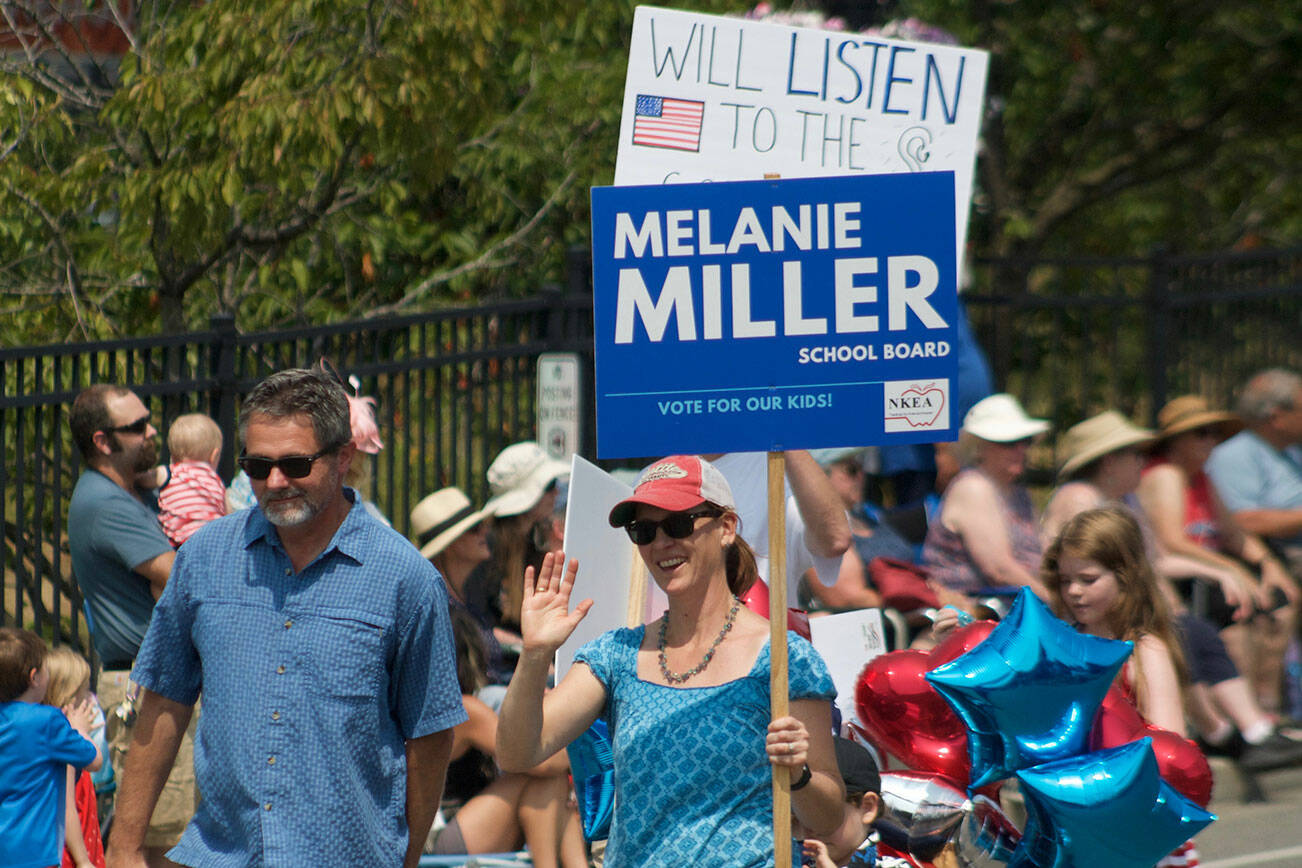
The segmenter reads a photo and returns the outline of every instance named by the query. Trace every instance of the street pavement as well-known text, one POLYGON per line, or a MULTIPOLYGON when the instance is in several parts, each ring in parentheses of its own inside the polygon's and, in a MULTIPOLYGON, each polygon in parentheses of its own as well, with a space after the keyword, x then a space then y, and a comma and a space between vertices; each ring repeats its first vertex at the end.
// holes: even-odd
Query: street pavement
POLYGON ((1196 838, 1201 858, 1201 868, 1247 868, 1252 865, 1267 868, 1302 868, 1302 768, 1279 770, 1257 776, 1267 801, 1258 803, 1242 803, 1242 788, 1231 766, 1219 761, 1213 764, 1214 786, 1211 809, 1219 819, 1196 838))

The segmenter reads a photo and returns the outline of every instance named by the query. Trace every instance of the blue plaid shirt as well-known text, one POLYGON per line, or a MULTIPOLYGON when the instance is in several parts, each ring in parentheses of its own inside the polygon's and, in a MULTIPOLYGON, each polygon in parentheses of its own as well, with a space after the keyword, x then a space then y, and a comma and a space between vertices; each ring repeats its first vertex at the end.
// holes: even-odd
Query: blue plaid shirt
POLYGON ((438 573, 407 540, 370 516, 350 489, 344 490, 354 504, 324 552, 296 575, 274 529, 258 509, 245 510, 207 524, 181 548, 132 673, 138 684, 188 706, 202 694, 194 763, 202 801, 180 844, 167 855, 178 863, 199 866, 400 866, 407 845, 405 741, 447 729, 466 720, 457 682, 445 587, 438 573))

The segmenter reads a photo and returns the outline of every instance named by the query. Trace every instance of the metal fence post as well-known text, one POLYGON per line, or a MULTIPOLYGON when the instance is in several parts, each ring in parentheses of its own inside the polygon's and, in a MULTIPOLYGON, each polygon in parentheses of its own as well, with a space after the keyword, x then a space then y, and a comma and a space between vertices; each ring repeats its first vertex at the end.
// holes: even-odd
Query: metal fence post
POLYGON ((212 350, 212 367, 211 374, 215 381, 215 391, 211 398, 211 406, 217 422, 223 433, 223 445, 218 471, 223 479, 230 479, 234 477, 236 428, 235 407, 237 384, 235 373, 235 362, 237 333, 235 315, 227 313, 221 313, 210 317, 210 326, 217 335, 212 350))
POLYGON ((1168 255, 1164 247, 1152 250, 1149 259, 1149 278, 1147 291, 1144 298, 1146 339, 1150 405, 1150 424, 1156 425, 1158 411, 1167 401, 1168 338, 1170 326, 1169 283, 1168 255))

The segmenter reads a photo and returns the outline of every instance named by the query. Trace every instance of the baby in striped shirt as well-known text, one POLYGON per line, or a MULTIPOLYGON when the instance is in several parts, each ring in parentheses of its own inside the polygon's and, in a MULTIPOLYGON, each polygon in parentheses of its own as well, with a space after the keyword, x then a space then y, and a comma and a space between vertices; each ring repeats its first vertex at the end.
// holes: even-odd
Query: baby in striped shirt
POLYGON ((211 418, 199 413, 180 415, 170 426, 167 439, 171 462, 167 468, 168 478, 159 490, 158 502, 163 529, 173 545, 179 547, 203 524, 226 513, 225 486, 215 470, 222 446, 222 431, 211 418))

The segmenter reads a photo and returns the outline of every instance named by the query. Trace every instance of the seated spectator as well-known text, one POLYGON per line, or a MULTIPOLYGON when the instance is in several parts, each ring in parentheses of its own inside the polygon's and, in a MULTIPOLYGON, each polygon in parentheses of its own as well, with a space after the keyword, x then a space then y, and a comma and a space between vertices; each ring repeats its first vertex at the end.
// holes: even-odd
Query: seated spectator
POLYGON ((517 580, 525 569, 531 537, 538 522, 551 519, 558 494, 559 483, 569 475, 569 466, 551 458, 537 442, 525 441, 508 446, 500 452, 490 465, 486 473, 491 496, 484 509, 495 517, 489 544, 491 559, 478 567, 468 579, 465 588, 465 599, 472 610, 490 613, 498 630, 498 639, 505 645, 519 647, 519 616, 523 593, 517 580))
POLYGON ((454 729, 454 741, 444 791, 444 811, 453 815, 444 823, 431 831, 423 851, 443 855, 474 854, 510 851, 526 846, 533 866, 583 868, 589 864, 577 809, 571 805, 568 757, 563 749, 525 772, 498 772, 494 759, 498 720, 495 712, 474 695, 484 685, 483 657, 479 626, 465 609, 451 609, 458 675, 468 720, 454 729))
POLYGON ((1014 588, 1025 585, 1044 598, 1045 590, 1037 573, 1041 554, 1038 523, 1028 490, 1017 482, 1026 468, 1026 455, 1033 439, 1049 429, 1046 420, 1030 418, 1012 395, 999 393, 976 403, 964 418, 959 443, 966 466, 948 486, 935 519, 931 522, 923 550, 923 563, 935 580, 954 590, 972 594, 1002 586, 1014 588))
POLYGON ((865 474, 860 460, 862 448, 835 448, 810 451, 811 456, 823 469, 846 511, 850 527, 852 544, 842 557, 836 582, 832 585, 823 585, 810 569, 802 579, 799 596, 801 607, 812 610, 842 611, 881 606, 880 594, 872 587, 867 566, 875 557, 882 556, 912 562, 913 548, 888 524, 884 523, 881 510, 862 499, 865 474))
POLYGON ((1159 438, 1138 487, 1139 500, 1152 528, 1160 551, 1165 555, 1182 555, 1211 566, 1233 572, 1250 591, 1259 617, 1253 617, 1251 632, 1238 625, 1227 626, 1222 635, 1239 668, 1247 673, 1261 705, 1268 711, 1277 711, 1281 704, 1282 655, 1295 623, 1293 608, 1300 596, 1296 584, 1259 538, 1243 532, 1225 507, 1204 469, 1213 447, 1243 426, 1232 414, 1211 410, 1203 398, 1191 395, 1174 398, 1159 412, 1159 438))
POLYGON ((491 555, 487 541, 492 518, 486 509, 475 510, 469 499, 458 487, 448 487, 432 493, 420 501, 410 514, 413 539, 423 555, 438 569, 446 584, 450 610, 464 610, 479 627, 485 655, 484 673, 486 682, 478 697, 495 707, 499 704, 512 670, 493 632, 494 620, 490 613, 469 608, 465 596, 466 581, 476 567, 488 560, 491 555))
POLYGON ((167 477, 161 486, 158 497, 161 524, 170 541, 178 547, 205 523, 226 514, 225 487, 216 470, 222 447, 222 433, 217 423, 206 415, 194 413, 177 417, 169 427, 167 441, 171 463, 165 468, 167 477))
POLYGON ((1294 577, 1302 576, 1302 376, 1284 369, 1272 369, 1257 374, 1244 387, 1237 408, 1248 427, 1216 447, 1207 463, 1207 472, 1237 523, 1246 531, 1257 535, 1283 553, 1294 577))
POLYGON ((1178 638, 1188 667, 1187 711, 1206 752, 1238 759, 1245 768, 1257 772, 1302 762, 1302 744, 1275 728, 1273 721, 1259 706, 1246 680, 1241 676, 1212 624, 1189 611, 1171 583, 1171 577, 1197 576, 1226 583, 1226 597, 1248 603, 1250 595, 1241 590, 1233 574, 1179 555, 1161 555, 1134 496, 1144 464, 1143 450, 1156 440, 1153 432, 1136 427, 1116 411, 1107 411, 1071 427, 1061 440, 1064 459, 1058 476, 1064 483, 1054 491, 1045 512, 1043 540, 1047 549, 1065 524, 1084 511, 1112 505, 1124 505, 1143 528, 1147 551, 1156 573, 1161 594, 1172 609, 1178 638))

